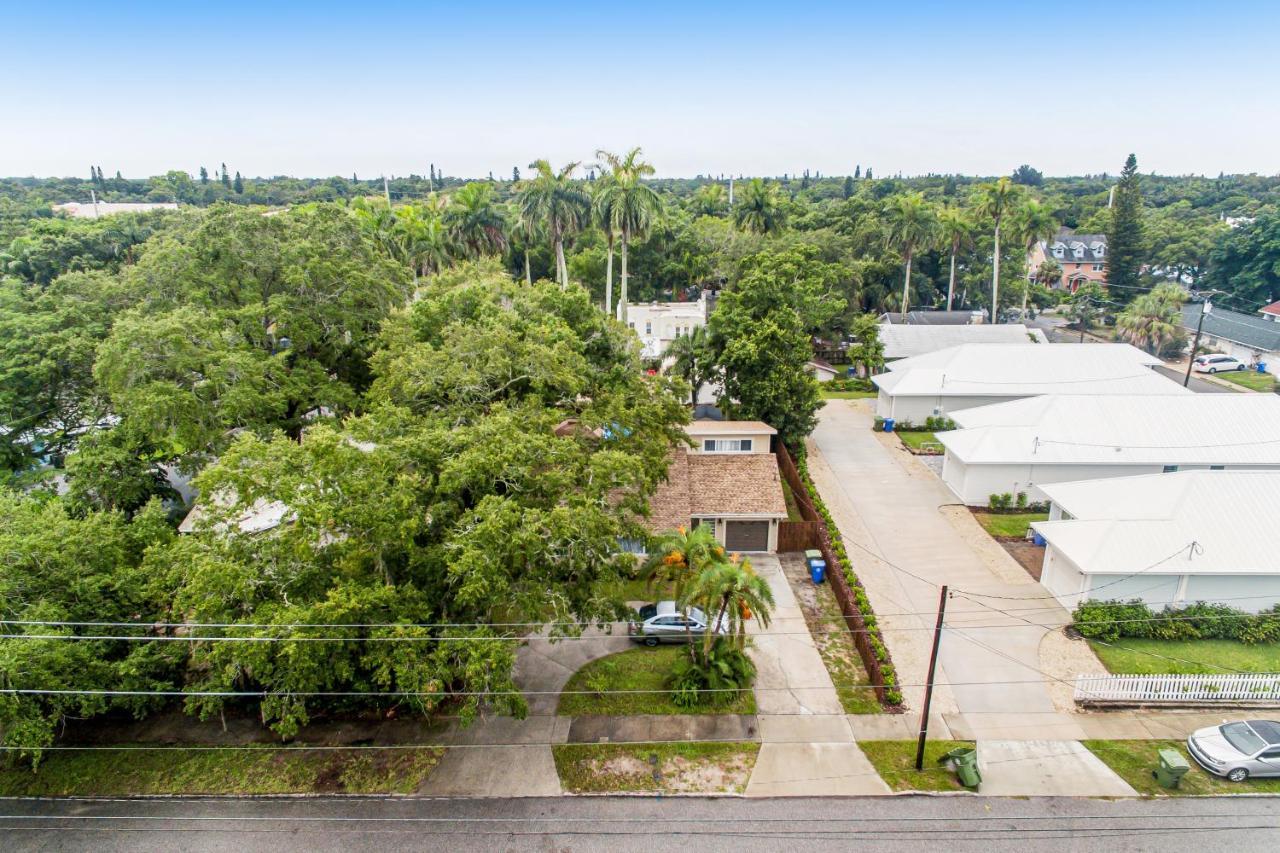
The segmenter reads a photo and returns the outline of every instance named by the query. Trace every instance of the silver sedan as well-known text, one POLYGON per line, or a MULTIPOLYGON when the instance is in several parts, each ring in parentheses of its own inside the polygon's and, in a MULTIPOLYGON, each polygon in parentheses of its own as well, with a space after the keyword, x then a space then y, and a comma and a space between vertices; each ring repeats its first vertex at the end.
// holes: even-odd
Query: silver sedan
POLYGON ((1188 752, 1207 771, 1235 782, 1241 782, 1251 777, 1280 777, 1280 722, 1264 720, 1247 720, 1197 730, 1187 740, 1188 752))

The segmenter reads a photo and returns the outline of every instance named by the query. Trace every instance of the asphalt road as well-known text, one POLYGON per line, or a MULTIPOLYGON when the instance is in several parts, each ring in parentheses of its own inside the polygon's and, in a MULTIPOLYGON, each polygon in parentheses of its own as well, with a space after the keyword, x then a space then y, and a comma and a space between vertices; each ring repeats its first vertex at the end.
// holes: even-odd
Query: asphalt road
POLYGON ((1194 848, 1197 852, 1275 850, 1280 843, 1280 797, 1247 797, 1109 801, 1072 798, 1014 799, 961 796, 763 799, 672 797, 599 797, 473 800, 368 798, 33 800, 0 800, 0 848, 7 852, 59 850, 130 851, 246 851, 269 850, 350 851, 446 850, 451 851, 651 851, 667 849, 754 851, 881 850, 1016 851, 1029 853, 1089 850, 1127 851, 1194 848))

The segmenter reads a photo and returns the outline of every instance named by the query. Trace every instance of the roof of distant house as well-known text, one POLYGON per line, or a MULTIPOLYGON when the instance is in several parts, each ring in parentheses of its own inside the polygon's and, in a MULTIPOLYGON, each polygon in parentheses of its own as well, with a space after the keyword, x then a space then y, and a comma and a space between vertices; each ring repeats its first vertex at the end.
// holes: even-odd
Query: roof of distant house
POLYGON ((963 325, 981 322, 989 313, 984 309, 979 310, 946 311, 940 310, 922 310, 908 311, 905 316, 900 312, 887 312, 880 315, 878 321, 883 324, 928 325, 963 325))
POLYGON ((1074 518, 1034 523, 1033 527, 1086 574, 1126 574, 1140 572, 1154 574, 1274 574, 1280 572, 1280 551, 1274 543, 1274 508, 1280 504, 1280 471, 1191 471, 1044 485, 1040 489, 1074 518))
POLYGON ((1021 324, 926 325, 908 325, 884 323, 879 326, 880 339, 884 347, 884 357, 890 359, 907 358, 968 343, 992 343, 1011 344, 1048 343, 1045 333, 1038 328, 1030 329, 1021 324))
POLYGON ((899 396, 956 396, 1015 397, 1054 393, 1126 394, 1156 394, 1189 393, 1178 384, 1149 369, 1162 361, 1127 344, 1025 344, 966 344, 888 363, 888 372, 874 376, 872 381, 882 390, 899 396))
MULTIPOLYGON (((1210 314, 1203 316, 1203 332, 1210 336, 1230 341, 1265 352, 1280 351, 1280 323, 1256 316, 1228 310, 1214 306, 1210 314)), ((1182 306, 1183 319, 1182 324, 1185 328, 1194 331, 1201 319, 1202 307, 1200 303, 1189 303, 1182 306)))
POLYGON ((1000 403, 950 413, 960 429, 938 434, 938 441, 965 463, 1153 465, 1230 464, 1280 464, 1280 396, 1265 394, 1204 394, 1186 393, 1140 397, 1085 395, 1048 395, 1000 403))
POLYGON ((837 374, 838 370, 826 360, 818 357, 814 357, 807 362, 805 366, 814 368, 816 370, 837 374))
POLYGON ((1277 316, 1280 316, 1280 301, 1277 301, 1260 309, 1260 313, 1277 316))
POLYGON ((702 420, 693 422, 686 427, 686 431, 690 436, 733 433, 775 435, 778 431, 763 421, 724 421, 702 420))
POLYGON ((772 517, 786 517, 787 509, 775 458, 770 454, 691 454, 683 446, 672 450, 667 480, 659 485, 649 502, 651 510, 648 526, 656 532, 665 532, 689 523, 693 517, 730 515, 772 517))
POLYGON ((1079 234, 1068 228, 1061 228, 1052 240, 1039 242, 1048 257, 1053 257, 1052 250, 1060 245, 1064 250, 1064 257, 1054 259, 1077 263, 1105 263, 1105 252, 1107 244, 1106 234, 1079 234), (1081 251, 1079 257, 1074 253, 1077 248, 1081 251))

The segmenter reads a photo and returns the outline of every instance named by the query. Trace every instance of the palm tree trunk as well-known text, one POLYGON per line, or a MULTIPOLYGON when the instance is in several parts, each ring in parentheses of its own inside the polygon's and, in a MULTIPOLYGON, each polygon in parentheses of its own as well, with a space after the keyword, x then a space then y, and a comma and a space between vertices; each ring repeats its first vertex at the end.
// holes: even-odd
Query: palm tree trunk
POLYGON ((998 288, 1000 264, 1000 225, 997 219, 994 234, 993 275, 992 284, 992 302, 991 323, 998 323, 998 288))
POLYGON ((628 288, 628 253, 629 229, 623 228, 621 242, 621 289, 619 303, 619 321, 625 324, 627 320, 628 288))
POLYGON ((613 265, 613 235, 611 230, 607 240, 606 286, 605 295, 605 314, 609 316, 612 312, 613 265))
POLYGON ((953 244, 950 261, 950 270, 946 308, 947 312, 952 310, 956 268, 956 248, 953 244))
POLYGON ((526 282, 528 286, 532 285, 530 260, 528 248, 525 248, 524 253, 524 265, 526 282))
POLYGON ((563 241, 558 238, 555 243, 555 247, 557 266, 557 272, 562 289, 567 289, 568 284, 567 267, 565 261, 563 241))
POLYGON ((903 324, 907 323, 907 319, 906 315, 908 311, 909 301, 909 291, 912 257, 912 252, 909 248, 906 253, 905 264, 903 295, 901 309, 903 316, 903 324))

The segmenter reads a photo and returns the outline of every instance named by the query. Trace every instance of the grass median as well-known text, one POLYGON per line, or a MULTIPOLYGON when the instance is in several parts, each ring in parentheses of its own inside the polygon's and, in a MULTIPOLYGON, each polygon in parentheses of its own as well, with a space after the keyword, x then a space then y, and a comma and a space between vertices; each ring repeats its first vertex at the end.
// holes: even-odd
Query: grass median
POLYGON ((667 680, 678 656, 689 653, 687 646, 681 643, 652 647, 642 647, 612 655, 589 662, 575 673, 563 689, 558 706, 558 714, 571 716, 592 715, 755 714, 756 706, 753 690, 745 689, 721 704, 685 707, 672 702, 667 680))
POLYGON ((925 791, 959 791, 970 790, 961 785, 954 771, 940 760, 950 750, 962 747, 974 747, 973 741, 930 740, 926 744, 923 770, 916 771, 915 764, 917 741, 859 741, 858 745, 881 777, 894 792, 925 791))
POLYGON ((1082 743, 1139 793, 1145 795, 1191 796, 1253 793, 1258 794, 1280 794, 1280 779, 1251 779, 1241 783, 1234 783, 1206 772, 1189 756, 1182 741, 1170 740, 1087 740, 1082 743), (1178 789, 1167 789, 1160 786, 1151 774, 1158 763, 1157 751, 1167 748, 1177 750, 1192 768, 1182 779, 1178 789))
POLYGON ((743 793, 758 755, 759 744, 750 742, 721 743, 603 744, 583 744, 561 745, 553 748, 554 759, 563 789, 572 793, 606 793, 629 792, 654 793, 743 793))

